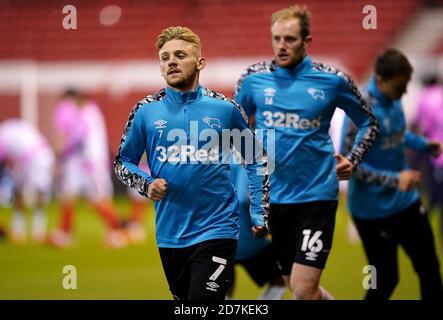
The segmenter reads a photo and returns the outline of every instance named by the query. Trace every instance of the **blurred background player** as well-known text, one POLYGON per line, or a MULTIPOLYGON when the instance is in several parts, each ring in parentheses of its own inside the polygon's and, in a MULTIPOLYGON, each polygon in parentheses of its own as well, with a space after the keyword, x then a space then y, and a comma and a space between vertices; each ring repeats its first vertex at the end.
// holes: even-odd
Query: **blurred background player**
POLYGON ((59 227, 51 236, 51 243, 56 246, 61 247, 71 246, 72 241, 75 201, 78 196, 82 194, 90 201, 105 223, 107 228, 105 241, 108 246, 117 248, 126 246, 127 240, 112 200, 113 194, 113 187, 111 178, 110 157, 105 121, 99 107, 93 100, 89 99, 81 92, 71 89, 66 91, 61 102, 56 107, 53 120, 55 130, 57 134, 56 149, 58 157, 58 176, 60 187, 58 195, 61 202, 61 218, 59 227))
POLYGON ((24 243, 27 238, 26 222, 25 213, 27 206, 31 207, 33 212, 32 218, 31 235, 31 239, 35 242, 42 243, 46 240, 47 220, 47 216, 44 207, 50 199, 52 189, 54 158, 54 154, 47 140, 34 126, 20 119, 11 119, 5 121, 0 124, 0 159, 4 164, 3 168, 9 172, 14 190, 14 213, 13 213, 9 236, 11 241, 15 243, 24 243))
MULTIPOLYGON (((437 74, 434 73, 425 80, 425 86, 420 94, 416 115, 416 125, 421 133, 429 139, 443 144, 443 86, 437 74)), ((430 204, 429 210, 436 206, 439 206, 440 214, 440 235, 443 236, 443 153, 438 157, 425 162, 429 166, 428 183, 428 192, 430 204)), ((443 239, 441 245, 443 249, 443 239)))
POLYGON ((358 165, 371 146, 378 130, 374 115, 365 104, 352 79, 336 68, 320 63, 314 63, 306 52, 312 41, 310 17, 310 13, 306 7, 292 6, 273 13, 271 21, 272 44, 275 60, 256 63, 247 69, 238 82, 235 99, 245 110, 248 115, 255 113, 255 121, 257 129, 275 129, 275 171, 270 177, 270 184, 272 188, 269 224, 273 245, 285 280, 292 292, 294 299, 327 300, 334 298, 320 285, 320 279, 331 249, 338 201, 338 180, 348 180, 354 167, 358 165), (337 107, 341 108, 357 122, 360 129, 358 138, 353 148, 346 157, 334 153, 333 145, 329 133, 330 121, 337 107))
MULTIPOLYGON (((231 173, 234 185, 236 189, 239 202, 240 218, 239 223, 240 227, 236 255, 236 264, 242 265, 255 283, 260 287, 267 286, 257 299, 262 300, 281 300, 284 296, 286 287, 277 264, 276 258, 272 249, 271 243, 266 237, 260 238, 254 237, 252 231, 252 224, 249 213, 249 196, 247 175, 246 171, 234 158, 231 164, 231 173)), ((234 296, 235 288, 235 276, 233 283, 228 292, 226 299, 229 300, 234 296)))
MULTIPOLYGON (((399 244, 403 247, 411 260, 420 281, 422 299, 443 300, 443 290, 432 230, 428 220, 426 208, 422 204, 416 187, 420 182, 420 172, 406 168, 405 148, 410 148, 436 156, 441 153, 441 144, 426 139, 407 130, 401 99, 411 78, 413 70, 407 58, 397 49, 388 49, 377 57, 375 65, 375 74, 370 80, 366 93, 366 99, 372 107, 380 126, 380 131, 370 152, 351 178, 349 185, 348 200, 348 207, 353 217, 365 250, 369 264, 376 268, 377 276, 376 287, 367 289, 366 300, 381 300, 390 298, 399 280, 397 254, 399 244)), ((349 149, 352 145, 356 132, 355 126, 347 118, 344 127, 345 149, 349 149)))

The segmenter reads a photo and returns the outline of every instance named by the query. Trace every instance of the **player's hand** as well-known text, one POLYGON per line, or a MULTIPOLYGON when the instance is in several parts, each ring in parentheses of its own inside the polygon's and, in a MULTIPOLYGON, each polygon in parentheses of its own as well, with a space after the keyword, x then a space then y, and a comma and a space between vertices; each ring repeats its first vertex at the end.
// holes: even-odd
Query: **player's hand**
POLYGON ((429 152, 431 156, 435 158, 439 157, 442 151, 442 145, 437 141, 429 141, 427 145, 428 152, 429 152))
POLYGON ((337 162, 336 169, 336 173, 338 180, 349 180, 354 168, 353 164, 345 157, 340 154, 335 154, 334 157, 335 158, 337 162))
POLYGON ((156 179, 151 183, 149 184, 148 189, 148 195, 147 193, 148 198, 154 201, 158 201, 165 197, 166 193, 167 193, 168 185, 167 181, 163 179, 156 179))
POLYGON ((267 232, 269 230, 264 226, 253 226, 252 228, 252 232, 254 236, 254 237, 259 238, 263 237, 267 232))
POLYGON ((404 170, 400 172, 399 176, 398 189, 401 191, 409 191, 416 187, 420 182, 421 176, 420 177, 420 172, 415 170, 404 170))

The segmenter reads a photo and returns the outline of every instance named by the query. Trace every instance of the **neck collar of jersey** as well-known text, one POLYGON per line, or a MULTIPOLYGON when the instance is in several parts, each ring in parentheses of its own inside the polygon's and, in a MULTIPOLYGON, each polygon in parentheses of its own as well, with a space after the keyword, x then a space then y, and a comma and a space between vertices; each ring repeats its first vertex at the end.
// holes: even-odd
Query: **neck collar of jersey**
POLYGON ((203 93, 203 89, 201 85, 198 85, 198 86, 195 91, 181 92, 175 90, 169 87, 165 87, 166 96, 166 100, 167 100, 173 103, 179 104, 183 104, 190 103, 197 100, 201 98, 203 93))
POLYGON ((300 63, 295 66, 291 68, 284 68, 277 65, 276 68, 276 74, 283 77, 295 77, 301 72, 311 68, 313 64, 311 58, 307 54, 300 63))
POLYGON ((372 75, 369 82, 368 87, 368 91, 370 94, 370 95, 374 97, 381 102, 382 105, 386 106, 391 104, 392 100, 388 98, 384 95, 380 91, 377 86, 376 81, 376 76, 374 75, 372 75))

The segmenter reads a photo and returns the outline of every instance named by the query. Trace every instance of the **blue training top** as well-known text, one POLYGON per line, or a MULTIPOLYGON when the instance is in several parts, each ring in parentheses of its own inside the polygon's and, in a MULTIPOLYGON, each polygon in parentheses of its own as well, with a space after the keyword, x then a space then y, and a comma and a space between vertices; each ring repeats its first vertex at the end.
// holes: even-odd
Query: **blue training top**
MULTIPOLYGON (((271 128, 275 129, 275 153, 275 171, 270 175, 271 203, 290 204, 326 200, 338 200, 338 183, 335 170, 336 162, 333 156, 334 150, 329 133, 330 122, 336 107, 342 108, 360 128, 353 148, 347 157, 356 167, 371 147, 378 130, 375 117, 362 98, 355 84, 346 74, 335 68, 322 64, 313 63, 308 55, 301 63, 290 69, 279 67, 274 61, 257 63, 246 70, 239 81, 234 99, 244 107, 248 115, 255 113, 256 127, 263 129, 271 128)), ((273 154, 268 150, 269 157, 273 154)))
MULTIPOLYGON (((402 211, 407 208, 419 199, 419 195, 416 189, 407 192, 403 192, 397 189, 399 172, 408 168, 405 157, 405 148, 410 148, 424 152, 427 148, 427 140, 423 137, 415 134, 406 129, 405 119, 401 100, 391 100, 387 98, 378 90, 374 77, 372 77, 365 93, 366 99, 371 106, 380 125, 380 132, 367 156, 350 179, 347 201, 348 208, 353 216, 362 219, 376 219, 388 217, 402 211)), ((346 151, 353 142, 355 135, 355 127, 349 118, 345 118, 342 135, 342 150, 346 151)))
MULTIPOLYGON (((241 130, 254 138, 254 133, 248 126, 246 116, 242 108, 232 100, 198 85, 196 91, 181 93, 168 87, 140 101, 131 112, 123 134, 120 147, 114 163, 116 175, 126 185, 135 188, 140 194, 147 196, 148 185, 158 178, 164 178, 168 184, 167 195, 161 200, 155 202, 156 216, 156 234, 158 247, 181 248, 212 239, 237 239, 239 214, 237 197, 231 181, 229 159, 230 143, 223 144, 222 131, 233 129, 241 130), (141 155, 146 152, 151 175, 139 169, 138 165, 141 155), (228 153, 227 162, 222 159, 228 153)), ((261 163, 255 161, 246 166, 250 185, 251 201, 250 209, 252 221, 257 226, 265 226, 269 207, 269 183, 267 174, 259 174, 260 170, 266 170, 266 158, 261 163)))

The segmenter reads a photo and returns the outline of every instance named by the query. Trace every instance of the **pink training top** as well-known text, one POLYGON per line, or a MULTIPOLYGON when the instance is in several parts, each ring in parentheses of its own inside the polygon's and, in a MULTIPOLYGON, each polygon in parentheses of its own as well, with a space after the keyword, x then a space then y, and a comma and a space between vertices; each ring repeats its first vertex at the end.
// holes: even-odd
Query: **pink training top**
POLYGON ((63 146, 62 152, 66 155, 70 155, 79 151, 85 140, 87 129, 82 119, 80 111, 76 106, 74 100, 70 99, 64 99, 56 107, 53 120, 54 122, 54 126, 61 137, 63 146))
POLYGON ((54 125, 58 132, 61 136, 63 144, 63 153, 65 157, 77 156, 81 156, 84 162, 85 169, 93 171, 98 169, 107 171, 110 169, 109 156, 109 146, 105 121, 102 113, 99 107, 94 101, 90 100, 86 101, 83 106, 78 107, 73 99, 65 99, 59 103, 55 110, 54 119, 54 125))
MULTIPOLYGON (((438 85, 434 85, 423 89, 419 102, 417 112, 417 122, 423 133, 428 139, 437 141, 443 144, 443 87, 438 85)), ((438 159, 433 159, 433 163, 438 166, 443 166, 443 152, 438 159)))

